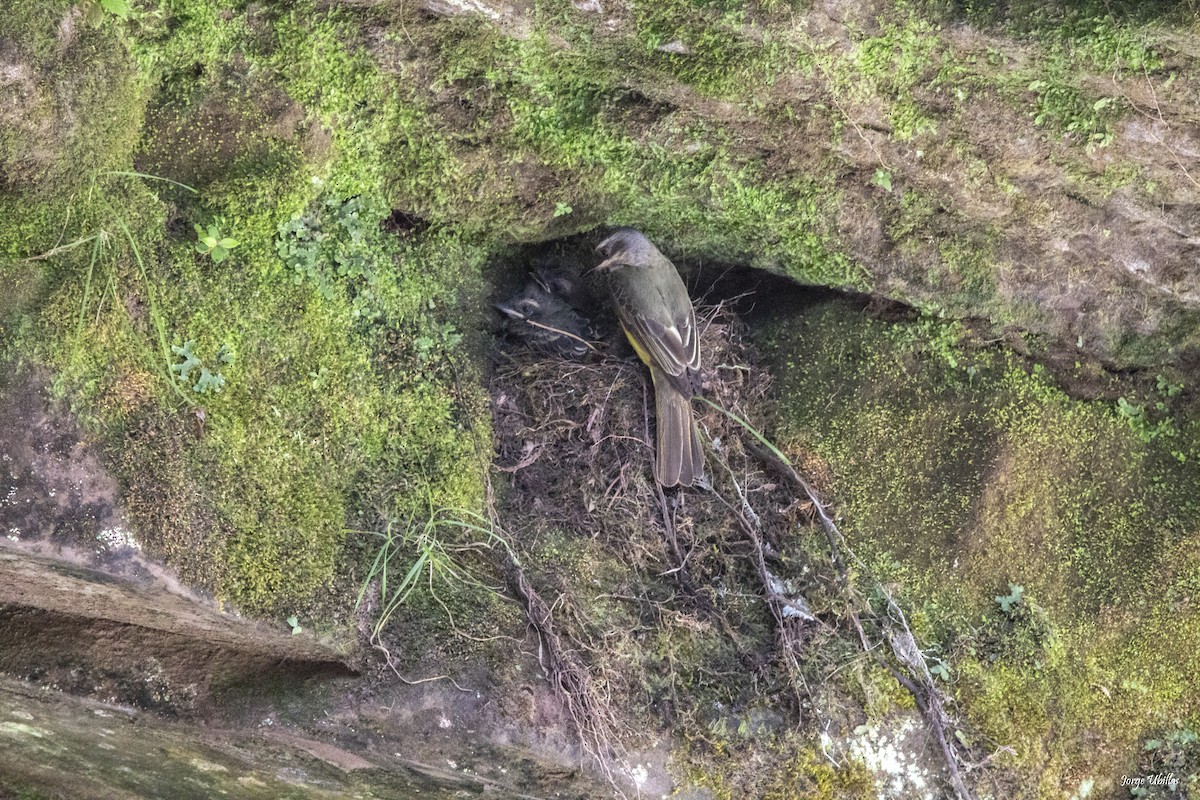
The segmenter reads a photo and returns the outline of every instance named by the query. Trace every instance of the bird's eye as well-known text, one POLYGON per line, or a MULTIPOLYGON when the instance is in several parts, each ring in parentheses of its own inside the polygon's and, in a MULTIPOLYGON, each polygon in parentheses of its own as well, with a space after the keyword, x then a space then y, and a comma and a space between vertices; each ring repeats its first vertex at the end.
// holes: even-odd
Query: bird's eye
POLYGON ((537 310, 537 305, 534 301, 526 299, 522 301, 518 306, 518 310, 523 314, 527 315, 537 310))

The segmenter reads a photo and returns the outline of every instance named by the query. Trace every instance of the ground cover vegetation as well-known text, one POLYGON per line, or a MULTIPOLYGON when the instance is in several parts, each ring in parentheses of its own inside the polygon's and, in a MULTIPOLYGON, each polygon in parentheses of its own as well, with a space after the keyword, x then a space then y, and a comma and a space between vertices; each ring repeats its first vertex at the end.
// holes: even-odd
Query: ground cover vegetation
MULTIPOLYGON (((357 625, 392 667, 481 662, 506 681, 504 654, 531 620, 585 748, 603 760, 645 720, 668 718, 682 740, 677 770, 724 796, 873 796, 875 780, 857 760, 817 736, 817 720, 849 742, 860 727, 916 715, 922 702, 861 651, 854 613, 880 638, 896 597, 950 707, 952 744, 978 795, 1046 797, 1113 789, 1121 773, 1170 767, 1195 783, 1197 525, 1196 316, 1185 272, 1098 268, 1134 232, 1182 226, 1197 189, 1185 131, 1196 94, 1192 4, 879 2, 851 10, 789 2, 629 4, 597 16, 566 2, 543 2, 496 19, 435 15, 403 3, 297 3, 281 6, 218 0, 36 0, 8 10, 0 28, 4 105, 0 110, 0 342, 13 368, 38 366, 109 457, 144 549, 232 608, 351 639, 357 625), (711 396, 767 435, 829 502, 859 563, 842 574, 807 501, 740 425, 710 408, 703 415, 718 492, 674 507, 649 484, 641 373, 616 350, 580 366, 496 353, 488 302, 524 271, 534 244, 620 223, 637 225, 684 264, 699 295, 731 264, 764 268, 806 284, 903 299, 908 309, 856 300, 760 311, 744 329, 737 303, 707 317, 711 396), (804 596, 812 621, 784 614, 786 596, 804 596)), ((552 254, 587 261, 584 238, 552 254)), ((1156 265, 1181 252, 1165 232, 1156 265)))

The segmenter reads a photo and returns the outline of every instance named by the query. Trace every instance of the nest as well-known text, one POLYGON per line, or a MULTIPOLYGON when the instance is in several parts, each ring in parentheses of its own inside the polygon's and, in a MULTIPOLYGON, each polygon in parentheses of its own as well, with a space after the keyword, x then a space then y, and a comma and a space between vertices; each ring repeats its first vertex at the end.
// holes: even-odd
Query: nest
MULTIPOLYGON (((737 524, 718 495, 737 485, 733 495, 772 515, 772 531, 800 516, 794 493, 771 479, 743 445, 745 430, 726 415, 702 403, 694 403, 697 422, 706 448, 706 467, 716 493, 693 490, 662 490, 653 478, 654 436, 654 400, 648 372, 631 353, 610 344, 585 363, 539 358, 519 350, 506 353, 492 380, 494 432, 499 445, 495 468, 511 477, 508 519, 541 522, 528 527, 539 530, 547 526, 595 539, 633 558, 638 567, 670 564, 673 538, 685 553, 701 538, 714 541, 736 537, 737 524)), ((743 324, 724 304, 698 309, 702 362, 699 393, 760 429, 770 375, 758 367, 743 324)))

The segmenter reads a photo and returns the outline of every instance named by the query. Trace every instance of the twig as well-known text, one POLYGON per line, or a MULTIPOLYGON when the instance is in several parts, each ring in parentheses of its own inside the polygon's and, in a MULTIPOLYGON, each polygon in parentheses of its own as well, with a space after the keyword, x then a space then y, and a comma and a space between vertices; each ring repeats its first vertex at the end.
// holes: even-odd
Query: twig
POLYGON ((591 341, 565 330, 541 323, 531 319, 525 318, 524 321, 528 325, 562 335, 584 344, 587 348, 593 352, 599 352, 599 350, 591 341))
MULTIPOLYGON (((865 652, 869 653, 912 695, 926 723, 933 731, 943 756, 956 797, 960 800, 973 800, 973 795, 963 780, 957 755, 946 734, 950 721, 945 711, 941 693, 934 682, 901 608, 883 587, 879 587, 888 604, 892 625, 884 624, 893 655, 904 670, 916 677, 915 681, 884 659, 870 643, 857 612, 852 604, 847 611, 865 652)), ((759 444, 748 443, 748 448, 765 461, 772 464, 811 501, 826 536, 833 562, 848 593, 853 594, 850 574, 841 558, 841 551, 845 546, 845 540, 813 489, 798 473, 787 458, 760 433, 739 416, 704 398, 700 399, 733 419, 756 438, 759 444)))

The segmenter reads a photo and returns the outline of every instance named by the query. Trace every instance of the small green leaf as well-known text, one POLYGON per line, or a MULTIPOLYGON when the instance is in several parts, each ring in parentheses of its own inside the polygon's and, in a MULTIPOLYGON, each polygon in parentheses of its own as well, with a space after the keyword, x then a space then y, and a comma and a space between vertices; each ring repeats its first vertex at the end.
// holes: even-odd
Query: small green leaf
POLYGON ((892 173, 884 169, 880 168, 875 171, 871 181, 873 185, 878 186, 888 192, 892 192, 892 173))
POLYGON ((128 18, 131 9, 128 0, 99 0, 105 10, 123 19, 128 18))
POLYGON ((202 367, 198 381, 194 384, 193 391, 203 394, 208 394, 217 393, 222 389, 225 384, 225 379, 222 374, 218 373, 214 374, 206 367, 202 367))
POLYGON ((184 359, 183 363, 172 364, 170 367, 171 370, 179 373, 180 379, 186 381, 191 370, 200 365, 201 361, 194 356, 193 349, 195 345, 195 340, 188 340, 182 346, 178 345, 174 345, 170 348, 174 354, 184 359))
POLYGON ((997 596, 993 599, 1000 605, 1002 611, 1006 613, 1010 613, 1016 605, 1021 602, 1023 593, 1023 587, 1009 582, 1010 594, 1005 596, 997 596))

